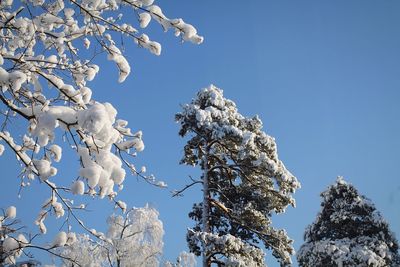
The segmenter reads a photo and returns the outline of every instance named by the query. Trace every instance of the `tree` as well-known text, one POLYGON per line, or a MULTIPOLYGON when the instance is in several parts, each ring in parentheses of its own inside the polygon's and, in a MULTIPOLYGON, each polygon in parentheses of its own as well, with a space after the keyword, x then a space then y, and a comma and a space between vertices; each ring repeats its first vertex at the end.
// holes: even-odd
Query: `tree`
POLYGON ((180 164, 197 166, 202 170, 201 180, 194 180, 182 190, 175 192, 177 196, 191 186, 200 183, 203 187, 203 199, 201 203, 195 204, 189 216, 196 221, 195 227, 189 230, 187 236, 190 251, 198 255, 203 255, 203 267, 215 264, 219 266, 264 266, 264 253, 259 244, 261 241, 267 249, 271 249, 274 255, 283 266, 291 263, 290 255, 294 252, 291 241, 283 229, 276 229, 272 227, 271 214, 284 212, 288 205, 296 205, 292 195, 300 185, 295 177, 289 172, 278 158, 275 140, 262 131, 262 122, 257 116, 250 118, 245 117, 238 113, 235 103, 223 97, 223 91, 212 85, 200 91, 192 102, 183 106, 183 110, 176 115, 176 120, 180 125, 179 136, 190 137, 184 148, 184 155, 180 164))
POLYGON ((389 229, 388 223, 384 220, 382 216, 376 209, 372 202, 364 196, 359 194, 355 187, 345 181, 342 177, 338 177, 337 181, 321 194, 323 200, 321 204, 322 207, 314 223, 308 226, 304 235, 305 242, 301 247, 297 255, 297 258, 300 266, 371 266, 377 267, 382 266, 400 266, 398 250, 398 243, 393 234, 389 229))
MULTIPOLYGON (((162 239, 164 234, 163 225, 159 218, 157 210, 146 205, 144 208, 134 208, 129 210, 124 216, 116 215, 110 215, 107 221, 108 227, 106 234, 99 233, 102 235, 101 241, 92 240, 88 234, 81 234, 77 236, 77 241, 69 246, 61 247, 61 255, 67 259, 63 261, 64 266, 96 266, 138 267, 142 266, 153 267, 161 266, 161 257, 164 243, 162 239)), ((165 262, 163 266, 170 267, 194 267, 196 264, 195 255, 182 251, 178 257, 176 263, 165 262)))
MULTIPOLYGON (((122 52, 125 39, 132 40, 138 45, 157 55, 161 54, 161 44, 151 40, 144 32, 151 19, 160 24, 164 30, 173 29, 182 40, 200 44, 203 39, 192 25, 186 23, 181 19, 170 19, 164 15, 160 7, 153 4, 153 0, 87 0, 53 1, 37 0, 17 1, 8 0, 0 2, 0 107, 3 120, 0 129, 0 156, 7 145, 22 166, 20 188, 28 188, 32 182, 37 182, 50 189, 50 195, 39 213, 36 223, 42 233, 46 233, 45 218, 50 215, 67 218, 64 227, 69 230, 71 218, 93 236, 102 237, 93 231, 78 217, 76 210, 85 209, 85 205, 74 204, 69 200, 74 199, 72 194, 103 198, 107 197, 123 210, 127 207, 122 200, 116 200, 118 190, 122 189, 127 170, 141 177, 146 181, 157 186, 166 187, 163 181, 156 181, 153 175, 144 175, 144 169, 138 171, 127 157, 134 156, 144 149, 141 131, 133 133, 125 120, 117 119, 117 110, 109 103, 101 103, 94 100, 89 84, 99 72, 100 67, 94 63, 99 54, 106 54, 108 59, 116 64, 119 72, 119 82, 123 82, 131 72, 130 66, 122 52), (69 145, 75 151, 80 163, 77 173, 77 178, 73 180, 53 179, 58 171, 55 165, 62 160, 62 150, 69 145), (28 130, 24 131, 13 126, 15 121, 23 122, 28 130), (128 19, 136 16, 138 28, 128 19), (62 142, 61 137, 67 141, 62 142)), ((59 241, 63 241, 66 233, 60 231, 59 241)))
MULTIPOLYGON (((158 212, 153 208, 146 206, 143 208, 134 208, 128 211, 124 216, 116 215, 112 215, 107 219, 108 228, 107 233, 102 235, 102 242, 97 242, 92 240, 89 235, 85 234, 78 235, 76 242, 70 246, 62 248, 62 255, 75 261, 77 266, 121 266, 125 267, 134 266, 159 266, 163 247, 163 242, 162 240, 164 233, 162 222, 158 218, 158 212)), ((64 260, 64 266, 71 266, 70 260, 64 260)))

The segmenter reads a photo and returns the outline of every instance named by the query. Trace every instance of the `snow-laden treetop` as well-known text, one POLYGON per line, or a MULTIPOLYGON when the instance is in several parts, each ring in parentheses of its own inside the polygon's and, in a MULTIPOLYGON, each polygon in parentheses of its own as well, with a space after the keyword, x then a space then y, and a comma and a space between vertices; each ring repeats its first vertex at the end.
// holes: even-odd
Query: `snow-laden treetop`
POLYGON ((264 253, 259 247, 259 243, 264 243, 265 247, 272 250, 275 257, 284 265, 291 263, 290 255, 294 253, 291 240, 283 229, 276 229, 271 226, 271 214, 284 212, 288 205, 295 205, 295 201, 292 195, 300 185, 295 176, 290 173, 278 157, 276 144, 274 138, 268 135, 262 130, 263 126, 258 116, 252 117, 246 117, 240 114, 234 102, 225 98, 221 89, 212 85, 207 88, 201 90, 189 104, 183 105, 181 112, 176 115, 176 120, 181 126, 179 134, 183 137, 188 136, 189 140, 185 146, 181 164, 198 166, 202 169, 203 174, 199 182, 203 184, 203 203, 195 204, 189 216, 194 219, 197 223, 193 230, 189 230, 187 237, 191 251, 198 255, 205 254, 207 264, 222 262, 228 266, 264 266, 264 253), (226 247, 231 241, 236 249, 230 249, 226 247), (216 243, 220 246, 211 246, 216 243))
MULTIPOLYGON (((306 233, 306 241, 318 240, 326 238, 335 239, 346 238, 351 238, 362 235, 370 235, 373 233, 379 233, 378 229, 384 228, 388 228, 388 225, 378 210, 376 210, 375 206, 369 199, 364 196, 359 194, 357 189, 351 184, 345 181, 344 178, 339 176, 334 184, 328 187, 321 195, 323 201, 321 204, 322 208, 315 221, 306 233)), ((387 239, 388 236, 381 236, 387 239)), ((386 235, 391 234, 389 231, 386 235)))
MULTIPOLYGON (((262 129, 263 125, 258 116, 252 117, 245 117, 239 113, 234 102, 223 97, 223 91, 212 85, 209 87, 201 90, 192 102, 183 106, 183 111, 177 114, 177 119, 181 126, 180 135, 184 136, 189 133, 193 133, 197 134, 191 142, 195 142, 199 139, 206 139, 217 145, 211 147, 211 153, 215 149, 225 146, 224 157, 231 158, 239 167, 243 167, 245 171, 248 175, 254 175, 260 177, 259 183, 267 183, 268 188, 275 188, 275 184, 269 179, 262 180, 263 177, 270 177, 275 179, 279 193, 287 197, 286 204, 275 211, 283 211, 283 207, 288 204, 295 205, 295 201, 291 196, 300 185, 296 178, 285 167, 278 157, 276 144, 274 138, 266 134, 262 129), (236 153, 229 153, 230 149, 236 153)), ((192 148, 188 146, 185 149, 185 156, 182 160, 184 164, 193 165, 198 164, 200 157, 194 154, 188 149, 192 148)), ((246 182, 245 176, 242 182, 246 182)))
POLYGON ((389 230, 389 226, 380 213, 376 209, 373 203, 364 196, 359 194, 356 188, 352 185, 346 182, 342 177, 338 177, 335 183, 320 194, 323 200, 321 204, 322 208, 317 217, 314 223, 307 227, 304 237, 306 242, 301 246, 297 256, 300 266, 372 266, 376 267, 391 266, 398 266, 400 263, 400 258, 398 252, 399 245, 393 233, 389 230))

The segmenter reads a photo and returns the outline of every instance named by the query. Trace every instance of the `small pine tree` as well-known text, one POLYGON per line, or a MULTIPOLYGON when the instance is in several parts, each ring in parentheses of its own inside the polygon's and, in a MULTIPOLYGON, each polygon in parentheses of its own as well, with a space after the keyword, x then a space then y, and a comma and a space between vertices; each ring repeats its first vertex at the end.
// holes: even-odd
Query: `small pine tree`
POLYGON ((399 262, 398 245, 393 233, 390 232, 388 224, 377 210, 371 201, 364 196, 359 194, 355 187, 345 182, 342 177, 338 177, 337 181, 325 191, 321 193, 323 200, 321 204, 322 209, 318 215, 315 222, 307 227, 304 237, 305 241, 298 252, 297 257, 300 266, 310 267, 349 266, 372 266, 376 267, 391 266, 400 266, 399 262))
POLYGON ((264 253, 259 243, 264 243, 265 247, 272 250, 274 256, 284 265, 291 264, 290 256, 293 252, 292 241, 283 229, 276 229, 271 226, 271 214, 284 212, 287 206, 296 204, 291 195, 300 185, 295 177, 289 172, 278 158, 275 140, 262 131, 262 122, 257 116, 250 118, 245 117, 238 113, 235 103, 223 97, 223 91, 213 86, 200 91, 191 103, 183 106, 183 111, 175 116, 181 127, 179 134, 183 137, 191 137, 184 149, 184 156, 181 163, 200 167, 202 171, 201 180, 192 183, 201 183, 203 187, 203 202, 195 204, 189 216, 196 221, 195 227, 189 230, 187 237, 190 250, 197 255, 203 255, 203 267, 215 264, 219 266, 265 266, 264 253))

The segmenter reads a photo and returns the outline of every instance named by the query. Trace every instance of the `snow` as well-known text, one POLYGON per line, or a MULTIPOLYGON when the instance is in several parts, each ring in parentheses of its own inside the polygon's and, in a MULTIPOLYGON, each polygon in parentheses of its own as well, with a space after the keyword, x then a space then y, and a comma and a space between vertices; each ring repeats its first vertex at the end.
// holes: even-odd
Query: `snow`
POLYGON ((90 48, 90 43, 89 39, 85 38, 84 37, 84 42, 83 40, 85 48, 88 49, 90 48))
POLYGON ((52 243, 52 247, 60 247, 64 246, 67 242, 67 235, 64 231, 60 231, 54 238, 53 242, 52 243))
POLYGON ((169 26, 169 21, 165 15, 163 13, 160 7, 156 5, 151 5, 148 9, 148 10, 153 18, 154 19, 160 23, 163 27, 165 31, 168 30, 169 26))
POLYGON ((134 138, 129 140, 121 142, 117 144, 118 148, 122 150, 127 151, 131 148, 135 148, 136 150, 136 151, 140 152, 144 150, 144 142, 139 138, 134 138))
POLYGON ((197 31, 192 25, 188 24, 185 24, 182 26, 183 38, 186 41, 190 41, 196 44, 201 44, 203 41, 203 37, 197 35, 197 31))
POLYGON ((27 79, 27 77, 23 72, 19 71, 16 71, 9 73, 9 78, 8 78, 10 83, 12 83, 12 90, 15 92, 19 91, 22 85, 27 79))
POLYGON ((111 174, 111 177, 114 182, 116 185, 120 185, 122 184, 124 180, 126 175, 126 171, 122 168, 120 168, 116 167, 118 168, 113 168, 113 170, 111 174))
POLYGON ((140 35, 135 41, 138 45, 144 48, 149 49, 150 52, 157 56, 161 54, 161 46, 158 42, 152 41, 149 39, 148 35, 144 34, 140 35))
POLYGON ((145 173, 147 170, 145 166, 142 166, 140 171, 141 173, 145 173))
POLYGON ((42 205, 42 208, 45 209, 49 207, 51 205, 57 201, 57 197, 53 195, 45 201, 44 202, 42 205))
POLYGON ((92 93, 91 89, 87 87, 84 87, 80 88, 80 93, 82 97, 82 101, 84 104, 88 104, 89 103, 91 99, 92 93))
POLYGON ((38 142, 39 146, 46 146, 49 142, 50 141, 54 140, 54 129, 56 128, 57 124, 55 117, 49 112, 43 112, 39 114, 38 115, 36 124, 32 124, 31 133, 33 136, 38 137, 38 142))
POLYGON ((74 232, 70 232, 67 234, 67 238, 66 245, 68 246, 72 245, 77 241, 77 237, 75 233, 74 232))
POLYGON ((18 92, 21 88, 22 84, 26 82, 27 78, 26 74, 20 71, 7 72, 6 70, 1 67, 0 68, 0 85, 2 86, 3 90, 3 91, 7 90, 7 85, 11 83, 11 88, 13 92, 18 92))
POLYGON ((226 255, 227 259, 219 259, 223 262, 225 266, 230 266, 245 267, 250 266, 259 267, 266 266, 264 261, 265 253, 260 249, 244 242, 241 239, 229 234, 225 235, 211 234, 213 233, 197 232, 190 229, 189 230, 187 238, 191 240, 196 243, 199 243, 206 247, 206 251, 208 251, 219 254, 226 255))
POLYGON ((62 148, 59 146, 55 144, 54 144, 49 147, 49 151, 50 151, 53 158, 55 162, 59 162, 61 160, 62 152, 62 148))
POLYGON ((140 13, 139 16, 140 27, 142 28, 146 28, 149 24, 151 20, 151 15, 149 13, 145 12, 144 13, 140 13))
POLYGON ((51 162, 45 159, 41 159, 39 160, 32 160, 34 166, 38 172, 39 175, 41 180, 46 180, 51 177, 56 175, 57 174, 57 170, 55 167, 51 166, 51 162))
POLYGON ((109 178, 109 172, 103 171, 101 176, 100 179, 99 185, 100 187, 100 194, 99 192, 100 198, 103 198, 108 195, 112 196, 113 194, 114 181, 110 179, 109 178))
POLYGON ((43 210, 41 210, 35 222, 35 224, 39 226, 39 229, 42 234, 46 234, 47 230, 46 225, 45 227, 44 221, 47 215, 47 211, 43 210))
POLYGON ((8 253, 8 252, 12 252, 16 251, 19 247, 18 241, 14 238, 12 237, 8 237, 3 241, 2 246, 3 250, 8 253))
POLYGON ((323 240, 313 243, 308 244, 301 249, 298 253, 306 253, 309 263, 317 264, 324 257, 326 257, 337 263, 342 262, 346 266, 354 266, 355 262, 361 264, 356 266, 374 266, 379 267, 388 266, 386 261, 387 255, 391 255, 392 253, 387 245, 382 242, 378 242, 373 238, 366 237, 362 238, 354 238, 352 239, 346 238, 333 241, 331 240, 323 240), (372 244, 367 246, 366 244, 372 244))
POLYGON ((25 149, 32 150, 35 154, 39 153, 40 149, 40 146, 36 143, 34 139, 26 135, 24 135, 23 138, 23 148, 25 149))
POLYGON ((25 248, 29 243, 28 241, 23 234, 18 234, 17 238, 13 237, 7 237, 3 240, 2 241, 2 263, 5 264, 13 264, 15 263, 17 258, 21 256, 23 252, 23 248, 25 248))
POLYGON ((120 200, 119 199, 116 203, 119 208, 122 208, 120 209, 124 212, 122 213, 125 213, 127 209, 127 204, 124 202, 120 200))
POLYGON ((29 246, 29 242, 23 234, 19 234, 17 237, 17 241, 18 241, 20 247, 23 248, 27 246, 28 244, 29 246))
POLYGON ((177 266, 188 267, 193 267, 197 264, 195 255, 193 253, 189 253, 185 251, 184 251, 180 253, 178 257, 178 263, 181 264, 177 266))
POLYGON ((15 219, 16 217, 16 208, 15 206, 11 206, 7 208, 5 214, 6 218, 11 219, 15 219))
POLYGON ((75 181, 71 187, 72 193, 75 195, 82 195, 84 194, 85 186, 83 182, 81 181, 76 181, 76 183, 75 181))
POLYGON ((51 204, 53 205, 52 206, 54 210, 56 217, 57 218, 63 217, 65 213, 65 211, 62 204, 59 202, 55 202, 51 204))
POLYGON ((156 184, 158 187, 165 188, 169 186, 163 181, 158 181, 156 184))
POLYGON ((128 62, 119 49, 114 45, 110 45, 107 49, 108 55, 108 59, 114 61, 118 67, 119 71, 119 77, 118 82, 120 82, 120 83, 124 82, 128 75, 130 74, 131 70, 130 66, 128 62))
POLYGON ((109 115, 104 105, 99 103, 95 103, 95 104, 89 107, 88 109, 78 112, 78 123, 80 127, 84 129, 88 132, 93 134, 97 134, 101 132, 103 128, 107 127, 113 122, 111 121, 110 120, 109 115))
POLYGON ((95 188, 98 183, 103 169, 98 165, 95 163, 93 163, 92 166, 84 167, 80 169, 79 174, 82 177, 86 178, 88 182, 88 186, 91 188, 95 188))
POLYGON ((65 8, 64 10, 64 14, 67 19, 70 18, 72 18, 75 13, 75 11, 73 9, 69 8, 65 8))
POLYGON ((144 6, 149 6, 153 4, 154 0, 139 0, 142 4, 144 6))

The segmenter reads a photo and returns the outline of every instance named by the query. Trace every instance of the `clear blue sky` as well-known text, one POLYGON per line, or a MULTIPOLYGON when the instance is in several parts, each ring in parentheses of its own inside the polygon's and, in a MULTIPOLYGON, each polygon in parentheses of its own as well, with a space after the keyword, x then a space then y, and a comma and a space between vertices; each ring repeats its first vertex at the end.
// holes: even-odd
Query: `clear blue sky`
MULTIPOLYGON (((289 208, 286 213, 275 217, 273 221, 277 227, 284 227, 295 241, 296 250, 301 245, 304 228, 314 220, 320 205, 319 193, 335 180, 337 175, 342 175, 375 203, 399 239, 400 235, 400 182, 398 168, 400 164, 400 15, 400 2, 392 0, 382 1, 341 1, 264 1, 194 1, 174 0, 159 3, 168 17, 181 17, 194 25, 205 38, 203 45, 181 44, 170 32, 165 35, 156 23, 151 27, 152 37, 163 44, 162 56, 157 57, 132 45, 127 45, 125 52, 132 65, 132 74, 123 85, 117 84, 117 70, 113 64, 99 58, 102 67, 96 80, 90 84, 98 101, 110 101, 119 111, 119 117, 129 120, 131 128, 143 130, 146 150, 137 157, 137 165, 145 164, 148 170, 167 182, 170 190, 182 187, 189 181, 188 176, 198 174, 195 169, 178 165, 184 143, 178 136, 178 126, 174 122, 174 114, 180 110, 180 105, 190 101, 198 90, 212 83, 223 89, 226 97, 235 101, 241 113, 250 116, 257 114, 263 119, 265 131, 276 138, 279 156, 289 170, 297 176, 303 187, 295 194, 297 209, 289 208)), ((193 188, 182 198, 171 198, 169 191, 154 188, 133 177, 128 177, 122 196, 130 206, 141 206, 148 202, 158 209, 165 228, 165 259, 173 259, 183 250, 187 250, 185 239, 186 228, 194 225, 187 217, 193 202, 200 200, 200 188, 193 188)), ((33 202, 42 203, 45 196, 38 185, 24 191, 20 200, 16 198, 18 189, 17 166, 7 151, 0 161, 2 176, 0 202, 2 207, 16 203, 22 220, 27 224, 31 223, 39 210, 39 205, 31 206, 33 202)), ((112 206, 104 201, 88 201, 94 211, 83 215, 89 223, 103 231, 105 216, 112 212, 112 206)), ((70 157, 69 163, 59 165, 58 179, 74 179, 78 172, 70 166, 77 166, 76 158, 70 157)), ((267 260, 268 266, 278 266, 270 254, 267 260)))

